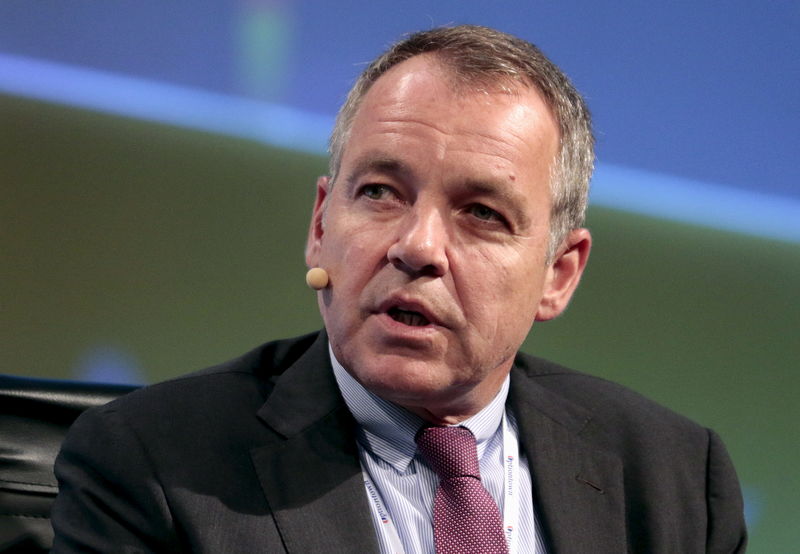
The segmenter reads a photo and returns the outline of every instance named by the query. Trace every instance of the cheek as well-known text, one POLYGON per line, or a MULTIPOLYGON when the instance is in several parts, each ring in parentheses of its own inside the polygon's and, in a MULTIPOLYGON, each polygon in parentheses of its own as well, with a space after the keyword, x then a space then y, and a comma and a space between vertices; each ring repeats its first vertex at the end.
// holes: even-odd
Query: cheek
POLYGON ((358 300, 374 275, 387 263, 385 234, 376 233, 365 226, 349 225, 340 225, 330 227, 323 239, 320 257, 320 265, 330 274, 331 286, 329 290, 332 294, 327 299, 327 304, 336 303, 344 303, 351 307, 359 304, 358 300))
POLYGON ((345 268, 352 264, 362 262, 369 256, 373 243, 374 234, 370 233, 362 226, 349 226, 339 223, 335 225, 330 225, 322 240, 321 249, 321 258, 330 266, 341 266, 345 268))
POLYGON ((476 248, 471 250, 469 256, 463 259, 456 278, 459 288, 469 299, 465 304, 470 306, 475 315, 480 314, 489 318, 492 314, 503 320, 516 314, 534 313, 542 292, 544 272, 544 262, 539 268, 533 260, 525 258, 525 254, 513 248, 491 249, 476 248))

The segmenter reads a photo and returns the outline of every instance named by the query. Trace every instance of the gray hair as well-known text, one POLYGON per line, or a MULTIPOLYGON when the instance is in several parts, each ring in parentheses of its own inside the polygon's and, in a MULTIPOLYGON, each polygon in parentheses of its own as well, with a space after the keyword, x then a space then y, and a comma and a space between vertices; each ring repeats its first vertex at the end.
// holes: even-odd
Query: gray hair
POLYGON ((588 189, 594 163, 594 142, 589 111, 584 100, 561 70, 534 45, 511 35, 481 26, 463 25, 452 27, 443 27, 415 33, 392 46, 365 69, 354 84, 338 114, 329 143, 330 157, 329 168, 331 182, 335 182, 352 125, 363 98, 377 79, 394 66, 416 55, 432 52, 454 79, 453 85, 476 88, 497 86, 503 83, 537 87, 556 116, 560 130, 560 143, 556 163, 551 171, 550 187, 551 191, 550 234, 547 259, 549 264, 569 231, 583 226, 588 199, 588 189))

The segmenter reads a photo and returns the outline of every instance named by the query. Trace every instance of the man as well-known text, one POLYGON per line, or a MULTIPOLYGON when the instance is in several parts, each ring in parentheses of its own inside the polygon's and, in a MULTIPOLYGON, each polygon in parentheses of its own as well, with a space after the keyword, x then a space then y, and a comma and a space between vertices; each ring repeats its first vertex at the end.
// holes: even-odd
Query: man
POLYGON ((592 237, 582 225, 593 158, 589 117, 583 101, 559 70, 529 43, 486 28, 464 26, 420 32, 397 44, 369 66, 354 87, 340 113, 332 136, 330 176, 319 178, 305 256, 326 328, 319 334, 268 344, 227 364, 144 389, 81 418, 70 433, 56 467, 62 491, 54 507, 55 551, 328 552, 735 552, 744 550, 745 534, 739 488, 730 460, 716 435, 620 387, 517 352, 534 321, 550 320, 564 311, 587 263, 592 237), (455 471, 470 494, 453 492, 448 470, 463 450, 477 469, 455 471))

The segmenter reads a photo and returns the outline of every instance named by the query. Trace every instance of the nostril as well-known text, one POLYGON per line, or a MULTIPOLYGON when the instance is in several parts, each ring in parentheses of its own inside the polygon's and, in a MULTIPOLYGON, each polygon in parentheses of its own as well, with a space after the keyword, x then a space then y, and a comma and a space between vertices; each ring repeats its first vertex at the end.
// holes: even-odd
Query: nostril
POLYGON ((419 272, 421 274, 431 276, 439 276, 443 274, 438 267, 432 264, 430 264, 423 267, 419 272))
POLYGON ((406 236, 395 242, 388 250, 387 255, 389 262, 399 269, 408 273, 433 276, 441 276, 448 272, 448 264, 447 255, 443 243, 421 242, 412 243, 406 236))

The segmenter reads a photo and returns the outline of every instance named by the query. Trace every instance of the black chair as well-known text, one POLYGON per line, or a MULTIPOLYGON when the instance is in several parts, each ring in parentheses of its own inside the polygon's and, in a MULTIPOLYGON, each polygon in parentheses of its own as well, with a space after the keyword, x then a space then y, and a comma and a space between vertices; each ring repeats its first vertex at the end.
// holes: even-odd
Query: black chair
POLYGON ((81 412, 91 407, 104 404, 138 387, 128 385, 116 385, 26 378, 0 375, 0 553, 24 553, 47 552, 52 546, 53 534, 49 518, 51 506, 58 489, 53 472, 53 464, 67 430, 81 412))

